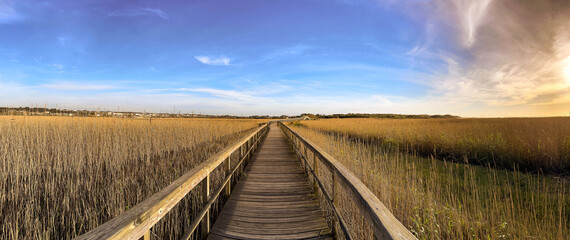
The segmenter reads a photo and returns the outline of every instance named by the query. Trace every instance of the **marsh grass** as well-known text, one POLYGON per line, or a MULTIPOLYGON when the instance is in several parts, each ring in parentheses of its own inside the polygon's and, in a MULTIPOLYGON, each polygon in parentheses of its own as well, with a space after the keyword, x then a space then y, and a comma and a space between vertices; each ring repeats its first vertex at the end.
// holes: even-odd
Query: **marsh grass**
MULTIPOLYGON (((69 239, 86 232, 122 213, 166 186, 192 168, 258 126, 259 120, 175 119, 151 119, 83 118, 61 117, 23 117, 1 116, 0 124, 0 239, 69 239)), ((200 207, 198 193, 193 191, 162 221, 153 228, 153 236, 163 239, 170 239, 181 235, 200 207)), ((219 180, 217 174, 213 179, 213 188, 219 180)))
POLYGON ((387 149, 396 148, 424 157, 433 157, 450 161, 463 162, 506 169, 516 169, 528 172, 566 174, 570 173, 570 117, 553 117, 551 118, 508 118, 484 119, 329 119, 301 122, 302 125, 330 133, 336 133, 379 145, 387 149))
MULTIPOLYGON (((406 154, 395 147, 387 149, 374 142, 366 141, 342 134, 326 134, 317 129, 295 126, 295 130, 325 150, 338 160, 360 179, 400 221, 420 239, 565 239, 570 233, 570 195, 567 178, 523 173, 516 171, 495 169, 489 166, 481 166, 445 161, 406 154)), ((369 239, 372 233, 346 191, 340 198, 341 211, 351 229, 353 235, 361 239, 369 239)), ((322 180, 328 181, 325 175, 322 180)))

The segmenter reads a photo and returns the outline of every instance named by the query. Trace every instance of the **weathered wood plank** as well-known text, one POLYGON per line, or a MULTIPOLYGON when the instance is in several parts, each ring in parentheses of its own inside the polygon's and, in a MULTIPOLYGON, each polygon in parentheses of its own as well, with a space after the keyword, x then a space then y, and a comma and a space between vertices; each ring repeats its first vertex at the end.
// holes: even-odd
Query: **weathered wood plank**
POLYGON ((210 240, 236 240, 236 238, 230 238, 221 236, 214 234, 210 234, 209 237, 210 240))
MULTIPOLYGON (((283 218, 300 217, 310 215, 323 215, 323 211, 319 209, 320 210, 315 210, 299 212, 293 212, 281 213, 277 214, 269 212, 249 212, 245 210, 243 211, 235 211, 229 214, 221 214, 220 216, 224 215, 231 216, 251 217, 268 218, 283 218)), ((216 221, 220 219, 220 217, 216 220, 216 221)), ((215 223, 214 226, 215 228, 215 223)))
POLYGON ((330 233, 326 224, 309 224, 305 225, 301 224, 273 224, 265 227, 262 223, 257 223, 245 224, 240 222, 234 221, 224 222, 221 225, 218 230, 228 231, 241 233, 246 234, 278 235, 286 235, 294 233, 304 233, 309 232, 326 233, 330 233))
POLYGON ((330 235, 330 231, 320 230, 315 230, 303 232, 298 232, 287 234, 264 234, 261 232, 257 234, 249 233, 242 233, 234 231, 217 229, 214 229, 211 231, 217 235, 234 238, 241 239, 265 239, 269 240, 290 239, 318 239, 322 238, 326 239, 331 237, 330 235))
MULTIPOLYGON (((209 239, 214 240, 235 240, 237 239, 242 240, 257 240, 260 238, 231 238, 222 236, 215 234, 211 234, 209 239)), ((305 239, 307 240, 329 240, 333 239, 331 236, 327 235, 325 236, 310 238, 305 239)))
POLYGON ((222 237, 232 239, 326 239, 331 237, 329 229, 324 218, 323 212, 307 182, 307 178, 298 162, 294 157, 292 149, 287 143, 283 132, 276 126, 271 126, 270 131, 259 149, 246 168, 246 175, 234 186, 234 190, 211 229, 210 239, 218 239, 222 237))
POLYGON ((272 217, 252 217, 244 216, 232 215, 226 218, 232 220, 246 222, 270 223, 285 223, 306 222, 313 221, 315 218, 311 215, 302 214, 304 215, 294 216, 282 216, 278 218, 272 217))

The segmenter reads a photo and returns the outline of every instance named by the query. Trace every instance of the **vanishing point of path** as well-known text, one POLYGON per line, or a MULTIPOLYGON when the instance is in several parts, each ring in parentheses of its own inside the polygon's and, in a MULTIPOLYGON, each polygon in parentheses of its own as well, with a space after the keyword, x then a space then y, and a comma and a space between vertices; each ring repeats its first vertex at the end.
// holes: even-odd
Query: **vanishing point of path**
POLYGON ((221 239, 332 239, 330 230, 327 225, 322 211, 312 189, 308 185, 307 178, 298 161, 294 156, 292 147, 288 143, 286 137, 277 124, 271 124, 269 132, 258 151, 253 157, 247 166, 245 173, 238 182, 235 189, 222 210, 213 227, 208 238, 212 240, 221 239))

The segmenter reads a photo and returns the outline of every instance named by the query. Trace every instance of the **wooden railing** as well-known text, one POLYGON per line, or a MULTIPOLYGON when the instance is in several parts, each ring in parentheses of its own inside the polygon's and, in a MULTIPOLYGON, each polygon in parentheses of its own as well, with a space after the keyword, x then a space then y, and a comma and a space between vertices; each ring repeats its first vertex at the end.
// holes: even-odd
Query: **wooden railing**
POLYGON ((232 145, 219 152, 179 178, 165 188, 118 216, 101 225, 85 234, 78 237, 75 239, 137 239, 144 237, 145 240, 150 238, 150 229, 160 220, 192 190, 201 183, 201 194, 203 203, 203 207, 184 234, 183 239, 189 239, 201 223, 201 238, 204 239, 208 234, 211 226, 210 219, 210 208, 224 190, 226 195, 229 195, 231 191, 231 183, 234 175, 242 171, 246 162, 257 148, 261 140, 266 134, 269 128, 269 124, 264 124, 249 135, 232 145), (214 192, 210 194, 210 172, 221 166, 225 168, 225 178, 222 182, 221 186, 214 192), (239 150, 239 161, 232 169, 230 157, 239 150))
POLYGON ((301 136, 282 122, 278 123, 291 140, 297 153, 301 158, 301 163, 304 170, 308 172, 314 181, 315 192, 321 192, 325 199, 332 208, 333 214, 343 233, 345 239, 356 239, 350 232, 344 219, 339 211, 338 197, 340 184, 349 189, 354 201, 358 207, 359 211, 365 218, 368 225, 372 230, 375 239, 416 239, 410 231, 399 221, 394 216, 366 186, 353 174, 331 156, 310 141, 301 136), (319 171, 327 170, 332 178, 329 184, 331 191, 327 191, 323 181, 319 176, 319 171), (312 167, 308 159, 310 153, 312 156, 312 167), (320 167, 322 164, 325 168, 320 167))

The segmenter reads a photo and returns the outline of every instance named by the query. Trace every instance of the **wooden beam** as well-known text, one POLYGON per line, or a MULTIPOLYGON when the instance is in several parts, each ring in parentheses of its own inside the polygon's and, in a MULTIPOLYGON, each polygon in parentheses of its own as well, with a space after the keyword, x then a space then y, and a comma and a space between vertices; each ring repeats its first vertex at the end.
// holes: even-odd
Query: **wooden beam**
POLYGON ((144 235, 144 240, 150 240, 150 228, 144 235))
POLYGON ((226 199, 231 193, 231 186, 232 182, 231 180, 233 173, 232 175, 231 162, 231 156, 229 156, 226 161, 226 177, 229 177, 230 179, 226 185, 225 190, 226 199))
POLYGON ((202 220, 202 230, 201 235, 202 239, 206 239, 210 231, 210 213, 208 204, 210 193, 210 175, 208 174, 204 180, 202 182, 202 189, 201 193, 202 201, 204 205, 206 208, 205 214, 202 220))

